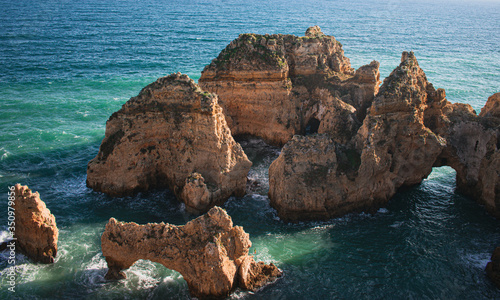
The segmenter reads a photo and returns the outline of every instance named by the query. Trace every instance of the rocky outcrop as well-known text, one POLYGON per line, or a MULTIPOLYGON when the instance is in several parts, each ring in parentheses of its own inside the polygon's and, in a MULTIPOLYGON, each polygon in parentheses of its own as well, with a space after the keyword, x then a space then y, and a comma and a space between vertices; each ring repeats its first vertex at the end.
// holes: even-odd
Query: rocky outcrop
MULTIPOLYGON (((338 133, 327 132, 323 135, 296 137, 286 145, 278 158, 269 168, 271 205, 277 209, 280 217, 289 220, 327 218, 342 215, 349 212, 378 208, 390 199, 400 187, 417 184, 429 175, 434 166, 449 165, 457 170, 457 187, 485 204, 490 212, 495 213, 500 202, 499 173, 499 133, 498 120, 493 117, 477 117, 470 106, 462 104, 451 104, 446 100, 444 90, 435 88, 428 82, 413 53, 403 52, 401 64, 385 79, 362 124, 351 138, 347 134, 343 140, 338 138, 338 133)), ((355 127, 350 127, 351 133, 355 127)))
POLYGON ((15 209, 15 225, 14 238, 15 248, 36 262, 47 263, 53 263, 57 253, 58 234, 59 234, 54 215, 51 214, 49 210, 41 199, 38 192, 33 193, 27 186, 22 186, 16 183, 14 191, 15 195, 14 205, 10 206, 15 209))
POLYGON ((489 110, 492 105, 490 100, 496 98, 491 96, 482 111, 490 111, 477 117, 471 108, 467 109, 460 109, 459 112, 453 111, 454 115, 448 114, 447 116, 451 121, 448 127, 447 135, 445 135, 447 142, 447 146, 436 163, 435 166, 446 165, 453 167, 457 173, 457 188, 463 193, 475 199, 480 203, 483 204, 490 213, 500 219, 500 118, 494 116, 500 113, 499 107, 489 110))
POLYGON ((256 263, 248 253, 251 246, 248 234, 239 226, 234 226, 231 219, 224 210, 218 207, 214 207, 208 213, 193 220, 182 226, 176 226, 164 223, 140 225, 133 223, 123 223, 111 218, 101 238, 102 252, 106 259, 109 268, 106 279, 118 279, 126 277, 122 270, 129 268, 138 259, 144 259, 160 263, 166 267, 182 274, 187 283, 192 296, 200 298, 220 298, 225 297, 238 286, 244 289, 254 290, 275 279, 281 275, 281 271, 272 264, 256 263))
POLYGON ((95 190, 115 196, 125 195, 154 188, 168 187, 185 203, 187 209, 196 212, 203 212, 218 204, 223 203, 230 195, 244 195, 247 175, 251 165, 240 145, 235 142, 227 125, 216 95, 204 91, 192 80, 188 76, 177 73, 160 79, 144 88, 137 96, 132 98, 110 117, 106 125, 106 133, 96 157, 89 162, 87 172, 87 185, 95 190))
POLYGON ((323 34, 317 25, 308 29, 305 37, 277 34, 269 35, 243 34, 229 44, 210 65, 206 66, 199 81, 201 87, 218 95, 232 133, 236 135, 248 134, 260 137, 273 144, 284 144, 295 134, 302 134, 318 132, 328 132, 333 135, 340 127, 346 127, 339 132, 339 142, 343 141, 358 129, 380 83, 379 78, 378 61, 355 70, 351 68, 349 59, 345 57, 341 44, 334 37, 323 34))
POLYGON ((485 118, 500 118, 500 93, 497 93, 488 98, 488 99, 485 105, 481 110, 479 116, 485 118))
POLYGON ((491 257, 491 261, 487 263, 486 268, 485 270, 488 276, 499 289, 500 287, 500 247, 497 247, 494 251, 491 257))

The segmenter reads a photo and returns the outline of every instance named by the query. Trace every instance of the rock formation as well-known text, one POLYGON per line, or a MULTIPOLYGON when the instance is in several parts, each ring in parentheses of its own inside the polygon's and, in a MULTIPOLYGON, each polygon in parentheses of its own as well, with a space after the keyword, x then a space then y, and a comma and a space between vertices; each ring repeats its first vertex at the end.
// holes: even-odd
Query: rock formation
POLYGON ((479 115, 480 117, 489 118, 500 118, 500 93, 497 93, 488 98, 487 102, 481 111, 479 115))
POLYGON ((480 203, 493 215, 500 219, 500 114, 499 95, 498 93, 489 98, 480 115, 477 117, 470 106, 454 107, 453 111, 445 111, 444 116, 449 120, 447 135, 444 135, 448 143, 435 166, 446 165, 453 167, 457 173, 457 188, 463 193, 475 199, 480 203))
POLYGON ((499 289, 500 287, 500 247, 497 247, 494 251, 491 257, 491 261, 487 263, 486 269, 485 270, 488 276, 499 289))
POLYGON ((176 226, 164 223, 140 225, 133 223, 123 223, 111 218, 101 238, 102 252, 106 259, 109 268, 106 279, 118 279, 126 277, 122 270, 129 268, 138 259, 145 259, 160 263, 170 269, 175 270, 182 274, 188 285, 191 294, 197 298, 225 297, 238 286, 244 289, 254 290, 275 279, 281 275, 281 271, 272 264, 266 265, 262 262, 256 263, 252 256, 247 255, 251 244, 248 234, 239 226, 234 226, 231 219, 224 210, 218 207, 214 207, 208 213, 197 218, 182 226, 176 226))
POLYGON ((356 70, 352 68, 342 49, 342 45, 332 36, 325 35, 317 25, 308 29, 304 37, 278 34, 269 35, 243 34, 229 44, 203 71, 199 81, 202 88, 218 95, 205 92, 186 76, 178 74, 162 78, 143 89, 139 95, 131 99, 108 120, 106 134, 98 155, 88 165, 87 186, 112 195, 121 195, 154 187, 169 187, 185 203, 188 210, 200 212, 221 203, 232 194, 244 194, 246 177, 251 163, 231 135, 249 134, 263 138, 273 144, 286 144, 280 156, 270 167, 270 200, 283 219, 331 218, 348 212, 380 207, 401 187, 417 184, 430 173, 433 167, 447 165, 457 171, 457 188, 486 206, 491 213, 500 217, 499 144, 500 94, 492 95, 478 117, 470 105, 448 103, 444 89, 436 89, 428 82, 413 53, 404 52, 400 64, 390 75, 379 89, 379 63, 375 61, 356 70))
MULTIPOLYGON (((478 117, 469 105, 451 104, 446 100, 444 90, 435 88, 428 82, 413 53, 403 52, 401 64, 385 79, 362 124, 352 138, 339 139, 337 132, 294 138, 286 145, 277 160, 273 162, 269 170, 270 182, 269 194, 272 206, 277 209, 280 217, 290 220, 328 218, 342 215, 349 212, 377 208, 390 199, 400 187, 417 184, 431 173, 433 166, 449 165, 457 171, 457 187, 485 204, 490 212, 497 214, 500 208, 499 158, 499 119, 495 118, 495 104, 488 104, 484 114, 492 117, 478 117)), ((498 101, 493 96, 491 102, 498 101)))
POLYGON ((33 193, 27 186, 22 186, 16 183, 14 191, 15 195, 14 205, 10 206, 15 209, 15 226, 14 236, 15 248, 36 262, 49 263, 53 263, 57 253, 58 234, 59 234, 54 217, 41 199, 38 192, 33 193))
POLYGON ((251 165, 240 145, 235 142, 227 125, 216 95, 204 91, 192 80, 188 76, 177 73, 160 79, 144 88, 137 96, 132 98, 110 117, 106 125, 106 133, 96 157, 89 162, 87 172, 87 185, 95 190, 115 196, 125 195, 154 188, 169 187, 185 204, 187 209, 196 212, 204 212, 215 205, 223 203, 230 195, 241 195, 245 193, 246 177, 251 165))
POLYGON ((248 134, 260 137, 273 144, 283 145, 295 134, 339 131, 338 136, 332 137, 344 143, 359 127, 379 85, 379 63, 375 62, 355 70, 351 68, 349 59, 345 57, 341 45, 334 37, 323 34, 317 25, 308 29, 305 37, 277 34, 269 35, 243 34, 229 44, 210 65, 206 66, 199 81, 201 87, 218 95, 233 135, 248 134))

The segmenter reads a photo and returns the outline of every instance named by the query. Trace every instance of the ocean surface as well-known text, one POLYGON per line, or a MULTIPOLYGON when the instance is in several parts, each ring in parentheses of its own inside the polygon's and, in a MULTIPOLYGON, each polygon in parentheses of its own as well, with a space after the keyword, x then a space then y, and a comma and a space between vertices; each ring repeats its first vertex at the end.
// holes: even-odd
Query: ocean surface
MULTIPOLYGON (((378 59, 383 79, 399 64, 402 51, 414 51, 429 80, 437 88, 445 88, 449 101, 468 103, 478 112, 489 97, 500 89, 500 3, 496 1, 423 1, 370 0, 264 1, 211 0, 169 1, 28 0, 12 1, 0 0, 0 196, 0 240, 7 237, 7 194, 9 186, 22 182, 37 191, 55 216, 60 232, 56 264, 46 265, 32 263, 21 255, 17 256, 16 293, 7 291, 7 253, 0 253, 0 299, 189 299, 187 285, 180 274, 148 261, 139 261, 126 272, 127 280, 108 282, 103 279, 107 267, 100 250, 100 237, 110 216, 125 221, 184 224, 195 216, 186 213, 169 191, 158 190, 122 198, 112 198, 88 189, 85 185, 87 163, 97 154, 108 117, 143 87, 160 77, 176 72, 182 72, 197 80, 202 70, 227 44, 241 33, 288 33, 302 36, 309 26, 319 25, 324 33, 335 36, 344 46, 345 53, 355 69, 378 59)), ((437 168, 421 184, 400 192, 375 214, 354 214, 324 222, 284 223, 269 205, 267 169, 280 150, 257 139, 240 141, 254 165, 248 177, 260 183, 244 198, 231 198, 224 206, 237 225, 241 225, 250 234, 256 259, 275 263, 286 274, 280 280, 254 293, 236 291, 231 299, 500 299, 500 292, 486 277, 484 268, 495 246, 500 245, 500 222, 488 215, 482 207, 455 190, 455 171, 450 168, 437 168)))

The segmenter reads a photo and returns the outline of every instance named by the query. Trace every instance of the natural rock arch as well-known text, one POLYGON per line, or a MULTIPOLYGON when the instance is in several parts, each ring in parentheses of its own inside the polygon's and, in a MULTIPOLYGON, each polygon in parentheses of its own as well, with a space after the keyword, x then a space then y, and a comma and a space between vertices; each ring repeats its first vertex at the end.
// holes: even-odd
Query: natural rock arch
POLYGON ((456 171, 457 188, 463 193, 475 199, 480 203, 484 205, 489 212, 496 217, 500 217, 500 151, 498 143, 500 139, 500 134, 499 130, 500 118, 496 119, 484 119, 481 115, 477 117, 472 112, 468 112, 468 116, 462 120, 455 121, 448 130, 447 142, 447 146, 443 151, 434 164, 434 166, 441 166, 443 165, 451 167, 456 171))
POLYGON ((280 155, 269 168, 270 184, 269 196, 272 204, 283 219, 290 220, 329 218, 355 211, 369 210, 380 207, 388 201, 400 187, 418 184, 431 173, 433 166, 448 165, 457 171, 457 188, 485 205, 490 213, 499 216, 500 208, 500 183, 499 118, 495 117, 498 106, 491 103, 500 101, 498 94, 492 96, 479 116, 467 104, 451 104, 446 100, 444 90, 435 88, 428 82, 413 53, 404 52, 399 66, 385 79, 364 120, 362 125, 350 139, 340 139, 334 131, 304 137, 296 136, 284 146, 280 155))
MULTIPOLYGON (((108 120, 106 136, 97 157, 89 163, 87 185, 97 190, 118 195, 157 186, 169 186, 186 204, 186 208, 196 211, 204 211, 228 198, 231 194, 243 195, 250 163, 232 135, 248 134, 260 137, 272 144, 285 145, 279 157, 270 167, 270 201, 283 219, 327 218, 382 205, 401 187, 416 184, 428 176, 434 166, 449 165, 457 171, 457 187, 484 204, 493 215, 500 216, 499 144, 499 93, 492 96, 478 117, 469 105, 448 103, 443 89, 436 89, 428 82, 413 53, 403 52, 401 63, 380 86, 379 62, 374 61, 354 71, 345 55, 341 45, 334 37, 325 35, 317 25, 307 30, 306 36, 242 34, 228 45, 203 71, 199 83, 202 88, 218 95, 206 93, 184 75, 171 75, 147 87, 108 120), (141 125, 152 119, 163 122, 167 115, 166 129, 173 127, 184 142, 164 143, 165 134, 145 145, 135 133, 126 131, 136 122, 141 125), (195 134, 180 129, 180 123, 191 127, 190 119, 202 120, 203 127, 216 128, 215 132, 205 130, 195 134), (167 164, 157 165, 158 158, 165 153, 169 154, 167 164), (165 88, 175 91, 169 97, 165 90, 164 82, 175 82, 165 88), (293 135, 305 133, 309 124, 313 134, 303 137, 293 135), (126 156, 130 146, 140 159, 126 156), (197 139, 198 135, 213 138, 197 139), (132 121, 126 114, 137 117, 132 121), (172 155, 170 148, 178 150, 172 155)), ((148 124, 146 133, 154 132, 148 124)))
POLYGON ((159 263, 172 270, 179 272, 187 282, 191 295, 200 298, 221 298, 225 297, 238 286, 247 290, 254 290, 275 279, 281 275, 281 271, 272 264, 267 265, 262 262, 257 263, 249 253, 251 245, 248 234, 239 226, 234 226, 231 219, 224 210, 218 207, 213 207, 208 213, 197 218, 182 226, 178 226, 162 223, 149 223, 145 225, 139 225, 135 223, 122 223, 113 218, 110 219, 101 238, 102 253, 106 258, 108 266, 107 279, 123 279, 125 275, 122 270, 127 269, 140 259, 144 259, 159 263))

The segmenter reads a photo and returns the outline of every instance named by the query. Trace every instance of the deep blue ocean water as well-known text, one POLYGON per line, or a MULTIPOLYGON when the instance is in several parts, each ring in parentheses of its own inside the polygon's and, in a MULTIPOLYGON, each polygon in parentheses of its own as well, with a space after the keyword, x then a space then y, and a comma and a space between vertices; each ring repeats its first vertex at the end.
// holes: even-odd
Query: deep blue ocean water
MULTIPOLYGON (((55 216, 60 231, 58 256, 54 265, 39 265, 18 255, 16 293, 7 291, 7 255, 0 254, 0 299, 189 299, 187 285, 180 274, 148 261, 140 261, 127 271, 128 279, 116 282, 105 282, 106 263, 100 251, 100 236, 109 217, 124 221, 184 223, 195 217, 185 212, 169 191, 153 191, 126 198, 112 198, 85 188, 86 163, 96 155, 104 133, 107 118, 140 89, 157 78, 179 71, 197 80, 202 70, 227 44, 241 33, 287 33, 302 35, 309 26, 319 25, 324 33, 335 36, 344 46, 345 53, 355 68, 377 59, 381 64, 382 79, 399 64, 401 51, 414 51, 429 80, 438 88, 445 88, 449 101, 470 103, 478 112, 491 94, 500 91, 500 3, 496 1, 424 1, 325 0, 311 1, 180 1, 82 0, 12 1, 0 0, 0 195, 0 237, 6 238, 8 186, 20 182, 37 191, 55 216)), ((500 298, 500 291, 485 277, 484 268, 495 246, 500 245, 500 222, 489 216, 482 207, 455 191, 454 171, 449 168, 437 168, 422 184, 400 192, 376 214, 355 214, 325 222, 283 223, 276 215, 267 198, 267 167, 280 151, 253 139, 242 142, 254 165, 249 177, 261 182, 261 187, 243 198, 233 198, 224 205, 237 225, 242 225, 250 235, 257 259, 275 263, 286 275, 279 281, 255 293, 237 291, 231 298, 238 299, 476 299, 500 298)))

